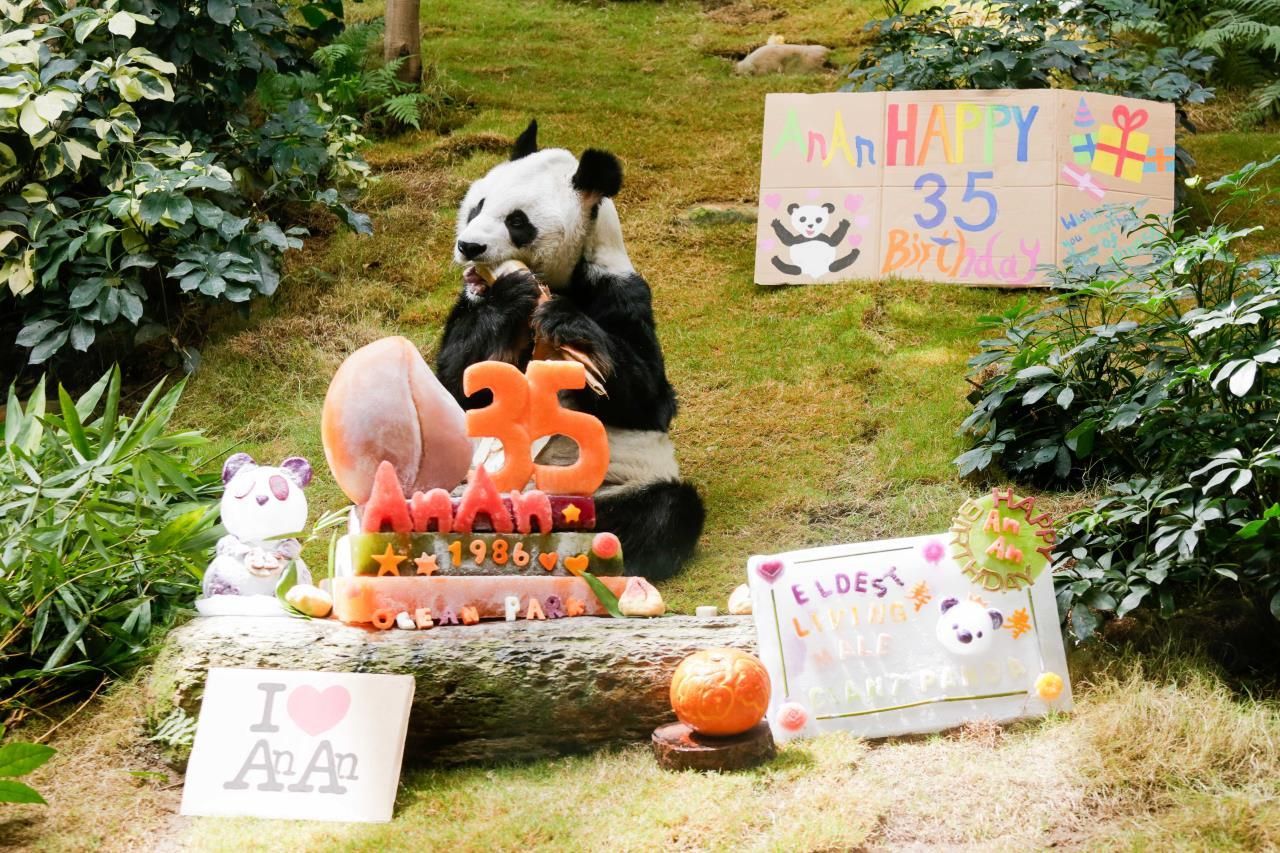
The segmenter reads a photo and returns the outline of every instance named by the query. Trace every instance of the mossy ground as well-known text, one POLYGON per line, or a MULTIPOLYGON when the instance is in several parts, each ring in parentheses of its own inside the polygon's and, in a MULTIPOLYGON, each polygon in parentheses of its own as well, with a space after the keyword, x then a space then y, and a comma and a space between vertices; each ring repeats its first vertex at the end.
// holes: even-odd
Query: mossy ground
MULTIPOLYGON (((423 4, 426 58, 440 66, 472 102, 465 124, 449 137, 413 133, 376 145, 368 155, 384 176, 368 197, 378 233, 369 239, 341 233, 314 240, 290 264, 279 296, 244 319, 229 315, 217 323, 179 415, 229 451, 234 447, 274 460, 298 452, 320 462, 319 412, 329 378, 346 353, 385 334, 407 334, 431 360, 459 279, 449 260, 456 204, 467 184, 500 159, 511 137, 536 116, 546 145, 609 148, 625 163, 626 183, 618 202, 632 259, 651 283, 668 369, 683 404, 673 432, 684 473, 704 490, 710 518, 698 557, 662 591, 678 610, 725 601, 750 553, 937 530, 972 487, 957 480, 950 461, 961 447, 954 430, 966 412, 965 362, 978 341, 974 318, 1025 297, 1001 292, 905 282, 766 289, 752 285, 753 224, 688 224, 680 213, 701 202, 755 201, 763 95, 770 90, 831 91, 839 76, 753 79, 732 77, 730 62, 774 33, 836 46, 835 63, 850 60, 873 4, 822 0, 740 0, 730 3, 574 3, 567 0, 442 0, 423 4)), ((382 828, 176 819, 176 791, 137 744, 142 724, 135 680, 97 700, 53 737, 63 753, 34 779, 55 805, 0 816, 0 843, 51 849, 189 847, 198 849, 689 848, 840 849, 884 845, 1253 848, 1280 845, 1280 725, 1274 709, 1232 696, 1210 667, 1176 652, 1135 663, 1075 666, 1077 713, 1007 730, 977 726, 952 734, 876 746, 832 736, 790 747, 770 767, 735 775, 664 775, 641 748, 514 768, 408 773, 401 789, 396 822, 382 828)), ((1275 134, 1204 133, 1185 140, 1210 176, 1280 151, 1275 134)), ((336 487, 322 475, 311 491, 313 515, 342 503, 336 487)), ((356 19, 381 14, 379 1, 351 6, 356 19)))

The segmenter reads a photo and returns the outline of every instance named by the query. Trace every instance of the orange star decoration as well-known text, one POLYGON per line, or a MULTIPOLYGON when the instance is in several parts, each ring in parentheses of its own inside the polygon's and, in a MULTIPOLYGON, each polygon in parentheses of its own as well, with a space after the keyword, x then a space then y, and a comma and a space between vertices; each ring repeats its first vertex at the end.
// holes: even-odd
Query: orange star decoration
POLYGON ((923 608, 932 598, 927 583, 922 581, 913 586, 908 597, 916 604, 914 608, 917 612, 923 608))
POLYGON ((1026 609, 1022 608, 1013 612, 1003 626, 1012 632, 1012 636, 1016 639, 1020 637, 1031 630, 1030 620, 1026 609))
POLYGON ((438 569, 437 558, 433 555, 429 555, 424 552, 413 561, 417 568, 417 575, 421 575, 432 576, 438 569))
POLYGON ((578 522, 581 514, 581 511, 578 506, 571 504, 562 509, 562 515, 565 521, 569 523, 574 523, 578 522))
POLYGON ((384 553, 372 555, 372 559, 379 564, 378 576, 399 574, 398 568, 400 564, 406 560, 406 556, 395 554, 392 546, 389 542, 384 553))

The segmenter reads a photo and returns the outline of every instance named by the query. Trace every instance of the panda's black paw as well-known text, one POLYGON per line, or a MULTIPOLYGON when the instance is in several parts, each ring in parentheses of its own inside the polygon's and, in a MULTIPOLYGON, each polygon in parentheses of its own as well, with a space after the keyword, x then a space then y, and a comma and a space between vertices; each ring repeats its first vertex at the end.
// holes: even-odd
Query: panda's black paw
POLYGON ((608 351, 608 344, 603 330, 569 300, 562 297, 554 297, 538 306, 533 316, 532 323, 536 337, 556 347, 569 346, 577 349, 590 356, 606 375, 612 372, 612 366, 608 351))

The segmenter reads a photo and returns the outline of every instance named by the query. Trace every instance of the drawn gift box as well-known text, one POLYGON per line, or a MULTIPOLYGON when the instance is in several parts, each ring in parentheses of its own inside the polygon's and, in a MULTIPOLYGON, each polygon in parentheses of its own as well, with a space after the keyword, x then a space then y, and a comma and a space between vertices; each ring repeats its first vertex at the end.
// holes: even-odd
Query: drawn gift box
POLYGON ((1092 133, 1083 133, 1081 134, 1071 134, 1069 138, 1073 153, 1075 163, 1079 165, 1088 166, 1092 163, 1096 153, 1096 144, 1092 133))
POLYGON ((1092 165, 1093 170, 1135 183, 1141 183, 1150 142, 1149 134, 1139 132, 1139 128, 1145 125, 1148 119, 1147 110, 1129 110, 1125 105, 1119 105, 1114 108, 1112 117, 1114 124, 1101 126, 1098 131, 1092 165))
POLYGON ((1174 170, 1176 155, 1174 146, 1151 146, 1148 150, 1147 159, 1144 165, 1144 172, 1155 173, 1174 170))

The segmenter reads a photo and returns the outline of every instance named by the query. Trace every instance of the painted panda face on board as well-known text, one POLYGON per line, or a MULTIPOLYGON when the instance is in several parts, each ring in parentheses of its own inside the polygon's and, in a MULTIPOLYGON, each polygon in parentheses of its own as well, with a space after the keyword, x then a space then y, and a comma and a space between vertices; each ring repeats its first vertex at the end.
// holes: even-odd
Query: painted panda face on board
POLYGON ((536 120, 517 139, 509 161, 498 165, 470 186, 458 212, 454 261, 467 267, 464 277, 469 289, 483 287, 483 281, 470 265, 483 264, 492 267, 511 259, 522 261, 553 288, 567 282, 580 257, 609 256, 611 248, 625 258, 617 215, 610 199, 621 188, 621 166, 612 154, 588 148, 579 159, 565 149, 538 149, 536 120))
POLYGON ((807 238, 811 238, 823 233, 827 223, 834 213, 835 209, 834 204, 828 203, 821 205, 804 205, 792 204, 788 208, 791 218, 792 228, 807 238))

